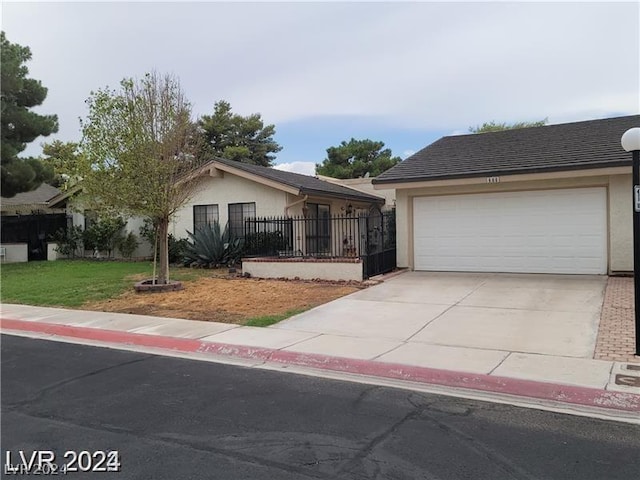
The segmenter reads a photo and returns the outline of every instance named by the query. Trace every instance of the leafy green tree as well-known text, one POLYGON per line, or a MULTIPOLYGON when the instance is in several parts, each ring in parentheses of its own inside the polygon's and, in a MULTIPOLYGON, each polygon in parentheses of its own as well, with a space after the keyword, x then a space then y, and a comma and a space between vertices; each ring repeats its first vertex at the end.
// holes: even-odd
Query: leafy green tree
POLYGON ((213 115, 203 115, 198 123, 204 134, 207 152, 224 158, 250 164, 265 166, 271 166, 275 157, 274 153, 279 152, 282 148, 273 138, 275 131, 275 125, 264 125, 261 115, 256 113, 245 117, 231 112, 231 104, 225 101, 219 101, 215 104, 213 115))
POLYGON ((336 147, 328 147, 327 152, 327 158, 320 164, 316 164, 316 174, 342 179, 356 178, 363 177, 367 174, 373 178, 400 162, 401 158, 393 155, 390 149, 384 147, 384 143, 380 141, 364 140, 357 140, 353 138, 349 142, 343 141, 336 147))
POLYGON ((1 189, 3 197, 12 197, 19 193, 35 189, 43 182, 53 178, 53 171, 34 158, 19 158, 18 154, 24 150, 28 144, 40 136, 47 136, 58 131, 57 115, 39 115, 29 110, 42 104, 46 97, 47 90, 40 81, 27 77, 29 70, 24 64, 31 59, 31 49, 10 42, 6 39, 5 32, 0 32, 1 77, 0 84, 1 146, 0 151, 1 189))
POLYGON ((526 122, 517 122, 512 124, 502 123, 498 123, 495 121, 486 122, 481 125, 474 127, 469 127, 469 132, 474 133, 484 133, 531 127, 538 127, 545 126, 548 122, 548 117, 538 121, 526 122))
POLYGON ((83 138, 82 147, 85 160, 80 164, 85 206, 93 210, 148 218, 157 227, 159 268, 157 282, 163 284, 169 282, 168 241, 170 217, 190 199, 199 184, 192 176, 193 169, 201 164, 202 138, 191 118, 191 107, 184 94, 176 77, 151 73, 139 80, 123 79, 118 91, 106 88, 92 93, 88 100, 89 112, 88 118, 82 122, 83 138))

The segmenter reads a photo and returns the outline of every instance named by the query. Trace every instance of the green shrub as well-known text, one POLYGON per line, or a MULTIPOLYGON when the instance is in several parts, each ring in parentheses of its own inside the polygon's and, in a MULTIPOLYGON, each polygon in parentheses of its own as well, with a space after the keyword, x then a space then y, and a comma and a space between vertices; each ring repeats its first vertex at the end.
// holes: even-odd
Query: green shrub
MULTIPOLYGON (((168 249, 169 263, 175 264, 176 263, 183 263, 188 240, 184 238, 177 239, 173 234, 168 234, 168 249)), ((156 232, 157 228, 153 221, 148 218, 144 220, 144 224, 140 227, 139 232, 141 237, 148 242, 153 251, 155 250, 154 245, 156 238, 156 232)), ((156 257, 160 253, 156 251, 156 257)))
POLYGON ((62 255, 69 257, 75 258, 77 252, 83 245, 83 232, 81 226, 73 226, 66 229, 62 228, 54 233, 51 238, 57 245, 56 251, 62 255))
POLYGON ((242 253, 242 244, 241 239, 233 238, 230 234, 227 226, 222 232, 218 222, 215 222, 211 225, 207 225, 200 228, 196 229, 194 233, 187 232, 191 241, 187 243, 184 258, 185 265, 198 266, 209 268, 215 268, 224 265, 229 265, 235 263, 240 257, 242 253))
POLYGON ((125 258, 131 258, 133 254, 139 245, 139 243, 136 236, 133 232, 129 232, 127 235, 123 236, 118 240, 117 247, 121 254, 125 258))
POLYGON ((186 249, 188 248, 189 242, 186 238, 177 239, 171 234, 169 234, 168 239, 168 247, 169 263, 183 263, 185 255, 186 249))
POLYGON ((121 240, 126 222, 120 217, 102 217, 93 222, 88 228, 84 230, 83 239, 85 249, 89 250, 106 251, 110 258, 113 251, 121 240))
POLYGON ((283 235, 281 231, 276 231, 272 232, 260 232, 249 234, 245 237, 244 248, 244 252, 248 255, 277 255, 278 251, 288 250, 291 249, 288 241, 283 235))

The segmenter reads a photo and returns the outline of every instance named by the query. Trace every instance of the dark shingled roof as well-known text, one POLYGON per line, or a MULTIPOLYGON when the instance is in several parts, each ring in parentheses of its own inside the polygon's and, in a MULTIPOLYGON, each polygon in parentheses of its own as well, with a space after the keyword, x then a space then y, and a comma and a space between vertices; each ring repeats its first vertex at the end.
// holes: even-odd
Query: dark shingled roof
POLYGON ((378 196, 370 195, 348 187, 324 181, 312 176, 283 171, 268 167, 258 166, 220 158, 214 158, 212 161, 245 171, 288 186, 299 189, 301 194, 308 195, 326 196, 350 200, 378 203, 383 203, 385 199, 378 196))
POLYGON ((631 155, 623 150, 620 143, 621 136, 627 129, 640 126, 640 115, 622 117, 485 133, 443 137, 375 178, 372 183, 377 184, 491 176, 585 169, 631 165, 631 155))
POLYGON ((39 204, 47 204, 47 202, 61 193, 59 189, 44 183, 39 186, 39 187, 32 191, 19 193, 14 196, 9 198, 5 197, 1 197, 1 204, 9 206, 39 204))

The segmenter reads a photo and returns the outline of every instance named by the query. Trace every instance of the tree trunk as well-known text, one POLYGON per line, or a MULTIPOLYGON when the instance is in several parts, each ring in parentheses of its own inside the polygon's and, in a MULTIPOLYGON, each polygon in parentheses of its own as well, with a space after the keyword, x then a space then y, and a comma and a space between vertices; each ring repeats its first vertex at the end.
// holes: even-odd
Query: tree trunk
POLYGON ((169 217, 159 219, 158 230, 159 252, 159 260, 158 283, 161 284, 166 284, 169 279, 169 263, 168 240, 169 217))

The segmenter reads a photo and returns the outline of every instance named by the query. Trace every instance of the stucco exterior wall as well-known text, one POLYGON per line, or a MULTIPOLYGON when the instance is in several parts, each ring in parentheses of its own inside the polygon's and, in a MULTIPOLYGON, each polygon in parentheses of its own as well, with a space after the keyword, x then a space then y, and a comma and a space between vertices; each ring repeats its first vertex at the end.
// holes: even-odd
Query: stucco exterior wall
POLYGON ((397 188, 396 193, 397 257, 398 267, 413 268, 413 197, 424 196, 455 195, 480 193, 524 191, 587 187, 606 187, 608 192, 609 264, 609 272, 627 272, 633 270, 632 243, 631 180, 631 174, 605 175, 523 181, 513 181, 502 183, 488 183, 412 188, 397 188))
MULTIPOLYGON (((125 234, 131 232, 135 234, 139 244, 132 255, 132 259, 139 259, 148 258, 153 256, 153 247, 144 238, 140 236, 140 227, 144 225, 144 220, 140 217, 132 217, 126 220, 125 230, 125 234)), ((68 209, 68 213, 72 218, 73 225, 81 227, 84 231, 85 225, 85 216, 80 205, 76 203, 73 209, 68 209)), ((48 248, 49 254, 48 258, 51 260, 67 258, 55 251, 55 244, 50 244, 48 248)), ((78 256, 93 257, 94 251, 84 250, 78 252, 78 256)), ((123 257, 117 249, 112 252, 112 256, 117 259, 123 257)), ((102 256, 106 256, 106 252, 101 252, 102 256)))
POLYGON ((49 261, 53 261, 58 259, 59 258, 64 258, 57 252, 58 244, 53 242, 48 242, 47 245, 47 260, 49 261))
MULTIPOLYGON (((218 204, 219 221, 222 227, 228 222, 228 204, 234 203, 256 202, 256 217, 280 217, 284 216, 303 217, 305 204, 318 204, 329 205, 331 215, 346 215, 350 210, 352 219, 359 214, 368 212, 372 204, 343 199, 319 196, 300 196, 289 193, 225 172, 221 176, 204 178, 192 200, 174 216, 171 232, 178 238, 187 238, 187 231, 193 231, 193 205, 218 204)), ((357 249, 360 237, 357 222, 334 222, 331 228, 331 245, 338 250, 348 247, 357 249)), ((297 249, 306 254, 305 223, 296 224, 297 249)), ((345 254, 339 250, 338 254, 345 254)))
POLYGON ((7 243, 5 244, 0 244, 0 248, 1 247, 5 249, 4 256, 0 258, 1 263, 9 263, 28 262, 28 245, 25 243, 7 243))
POLYGON ((399 189, 396 192, 396 239, 397 267, 402 268, 406 268, 410 267, 409 251, 413 249, 413 239, 412 218, 413 220, 412 206, 413 198, 411 190, 399 189))
MULTIPOLYGON (((128 219, 125 227, 126 233, 131 232, 136 235, 139 244, 132 256, 133 259, 142 258, 153 257, 153 247, 144 238, 140 236, 140 229, 144 224, 144 220, 139 217, 133 217, 128 219)), ((121 256, 119 251, 115 251, 116 259, 121 256)))
POLYGON ((293 279, 297 278, 310 280, 315 279, 319 279, 335 281, 363 281, 363 267, 361 262, 315 262, 311 261, 307 262, 303 261, 295 262, 263 261, 253 261, 245 259, 242 264, 243 273, 249 273, 251 276, 261 278, 284 278, 293 279))
POLYGON ((632 179, 631 175, 618 175, 610 177, 609 190, 609 268, 610 272, 633 272, 633 223, 632 200, 632 179))
POLYGON ((346 186, 362 192, 384 198, 385 200, 384 209, 390 209, 394 207, 396 202, 396 194, 395 189, 384 189, 384 185, 379 186, 377 190, 372 183, 373 177, 367 178, 345 179, 338 179, 319 175, 318 178, 333 183, 346 186))
POLYGON ((256 216, 260 217, 267 216, 280 216, 284 215, 288 194, 282 191, 227 173, 221 173, 220 177, 206 177, 201 180, 196 194, 192 197, 191 201, 174 215, 170 232, 177 238, 187 238, 187 231, 193 232, 193 205, 218 204, 219 220, 221 226, 227 225, 228 219, 228 203, 241 203, 256 202, 256 216))

